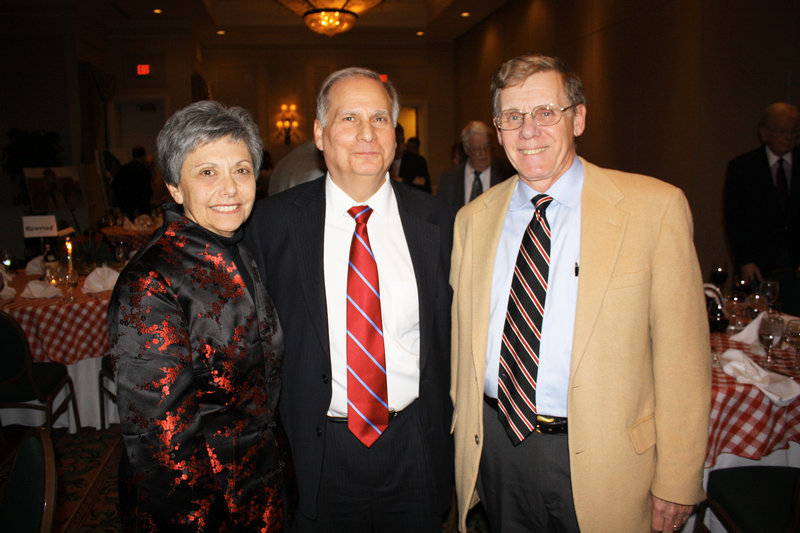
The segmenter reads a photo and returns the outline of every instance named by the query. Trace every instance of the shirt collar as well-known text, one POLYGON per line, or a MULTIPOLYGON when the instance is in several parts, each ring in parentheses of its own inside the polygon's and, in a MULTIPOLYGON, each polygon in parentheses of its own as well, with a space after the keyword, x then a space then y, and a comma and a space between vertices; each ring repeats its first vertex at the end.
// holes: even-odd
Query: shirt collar
MULTIPOLYGON (((545 193, 553 198, 554 202, 572 209, 579 207, 584 175, 582 164, 576 155, 570 168, 560 177, 551 186, 545 193)), ((509 210, 516 210, 529 208, 532 199, 538 194, 542 194, 525 184, 522 178, 519 178, 509 206, 509 210)))
POLYGON ((775 166, 776 163, 779 158, 783 159, 788 165, 792 166, 792 151, 788 152, 782 156, 778 156, 771 151, 768 146, 765 145, 766 152, 768 160, 769 166, 771 167, 775 166))
POLYGON ((375 193, 365 201, 358 202, 354 200, 332 180, 329 171, 326 175, 326 209, 329 209, 331 213, 340 214, 349 218, 351 216, 346 212, 352 207, 358 205, 367 205, 373 209, 374 215, 384 216, 390 210, 390 203, 393 196, 393 190, 389 181, 389 173, 387 172, 383 183, 375 193))

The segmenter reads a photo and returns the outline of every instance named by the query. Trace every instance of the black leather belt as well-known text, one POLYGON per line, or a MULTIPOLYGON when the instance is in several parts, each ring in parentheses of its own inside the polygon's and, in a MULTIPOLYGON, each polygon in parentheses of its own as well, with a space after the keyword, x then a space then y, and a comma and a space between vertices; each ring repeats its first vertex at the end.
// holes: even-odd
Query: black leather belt
MULTIPOLYGON (((566 434, 568 430, 567 418, 563 417, 553 417, 542 415, 537 415, 536 420, 536 425, 534 429, 537 433, 544 434, 566 434)), ((497 411, 497 399, 484 395, 484 400, 487 405, 494 410, 497 411)))

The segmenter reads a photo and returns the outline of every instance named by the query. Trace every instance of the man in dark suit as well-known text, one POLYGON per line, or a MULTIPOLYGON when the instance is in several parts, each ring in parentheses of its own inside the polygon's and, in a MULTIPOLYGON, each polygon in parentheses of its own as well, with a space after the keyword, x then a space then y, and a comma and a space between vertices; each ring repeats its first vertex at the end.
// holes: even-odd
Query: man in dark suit
POLYGON ((151 181, 152 173, 146 159, 146 149, 140 145, 132 148, 132 160, 121 167, 111 184, 113 195, 114 205, 120 208, 124 215, 132 221, 139 215, 150 214, 150 203, 153 192, 151 181))
POLYGON ((397 145, 395 155, 395 159, 391 168, 390 172, 397 180, 429 193, 431 192, 430 176, 428 171, 427 162, 424 157, 420 155, 415 151, 409 150, 406 146, 403 127, 398 123, 395 128, 396 141, 397 145))
POLYGON ((396 90, 371 70, 351 68, 335 72, 323 83, 318 96, 314 133, 316 146, 323 151, 328 174, 259 202, 245 234, 278 312, 284 333, 285 352, 280 412, 288 434, 295 463, 300 497, 296 523, 298 531, 388 532, 439 531, 451 499, 453 459, 450 432, 452 405, 449 398, 450 290, 448 282, 449 258, 452 241, 452 219, 437 199, 388 178, 395 150, 394 126, 399 108, 396 90), (380 312, 376 318, 351 292, 351 284, 368 280, 380 312), (382 421, 373 420, 353 395, 365 389, 382 421), (367 353, 377 371, 367 379, 352 358, 367 353), (350 319, 370 318, 371 341, 365 341, 350 319), (372 255, 372 269, 377 265, 376 283, 360 262, 372 255), (375 331, 381 332, 380 348, 374 349, 375 331), (352 255, 356 250, 369 251, 357 258, 352 255), (370 214, 364 231, 362 214, 370 214))
POLYGON ((763 143, 761 147, 737 157, 728 164, 725 188, 725 218, 727 237, 737 268, 744 279, 757 282, 765 278, 776 279, 781 282, 781 298, 787 313, 786 305, 800 313, 797 291, 797 273, 800 262, 800 149, 796 146, 800 121, 797 106, 785 103, 774 103, 766 108, 759 124, 759 135, 763 143))
POLYGON ((509 176, 503 176, 492 158, 492 138, 493 132, 485 123, 478 121, 471 121, 463 129, 461 133, 462 143, 468 159, 465 163, 447 170, 439 176, 437 196, 452 208, 454 214, 464 205, 492 186, 499 183, 509 176))

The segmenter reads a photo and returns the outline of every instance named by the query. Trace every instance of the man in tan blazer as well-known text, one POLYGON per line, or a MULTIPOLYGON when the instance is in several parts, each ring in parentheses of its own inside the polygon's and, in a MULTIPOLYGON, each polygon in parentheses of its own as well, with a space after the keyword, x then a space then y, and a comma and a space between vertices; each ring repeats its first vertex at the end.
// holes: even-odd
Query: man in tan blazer
POLYGON ((518 173, 461 209, 456 220, 450 280, 453 288, 453 364, 451 393, 455 408, 456 484, 462 532, 467 512, 480 498, 494 533, 520 531, 642 532, 679 530, 703 494, 702 481, 710 401, 710 355, 702 282, 692 238, 692 221, 687 201, 679 189, 653 178, 600 168, 576 156, 575 138, 583 132, 587 116, 581 79, 556 57, 524 56, 506 62, 495 74, 492 85, 493 108, 499 141, 518 173), (523 235, 534 227, 536 206, 545 192, 544 225, 549 233, 549 275, 544 275, 546 290, 534 354, 519 354, 539 361, 532 373, 534 414, 529 431, 512 436, 518 402, 502 380, 513 374, 506 361, 508 323, 513 321, 510 301, 523 235))

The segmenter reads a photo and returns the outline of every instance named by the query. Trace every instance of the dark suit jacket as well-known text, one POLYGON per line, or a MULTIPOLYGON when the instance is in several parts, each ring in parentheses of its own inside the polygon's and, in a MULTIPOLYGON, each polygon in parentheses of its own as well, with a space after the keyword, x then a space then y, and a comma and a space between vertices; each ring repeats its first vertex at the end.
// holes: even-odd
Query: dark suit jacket
MULTIPOLYGON (((299 509, 305 516, 315 517, 325 438, 326 418, 331 398, 331 366, 323 262, 323 250, 325 211, 325 178, 297 186, 258 203, 246 230, 246 239, 255 257, 268 291, 275 303, 284 333, 285 356, 282 372, 284 386, 279 406, 294 456, 300 496, 299 509)), ((452 406, 449 396, 450 372, 450 309, 452 293, 448 281, 452 235, 452 220, 447 210, 432 196, 390 180, 396 196, 401 220, 415 272, 419 297, 420 339, 420 377, 418 405, 422 423, 422 432, 427 446, 426 455, 436 498, 436 509, 445 511, 450 502, 453 464, 450 430, 452 406)))
POLYGON ((431 192, 430 178, 425 158, 418 154, 404 151, 398 173, 404 183, 429 193, 431 192), (420 176, 425 178, 425 182, 421 185, 417 185, 412 182, 415 178, 420 176))
MULTIPOLYGON (((466 163, 451 168, 445 171, 440 175, 438 185, 437 196, 446 204, 451 208, 454 215, 465 203, 465 196, 464 175, 466 163)), ((498 167, 493 163, 491 166, 490 183, 490 187, 502 182, 507 176, 502 176, 498 167)))
POLYGON ((789 201, 786 215, 782 214, 764 146, 732 159, 728 166, 724 196, 726 233, 737 267, 750 262, 756 263, 764 274, 768 275, 777 268, 796 268, 800 262, 800 148, 794 149, 789 201), (788 257, 781 258, 778 252, 782 247, 788 250, 788 257))

